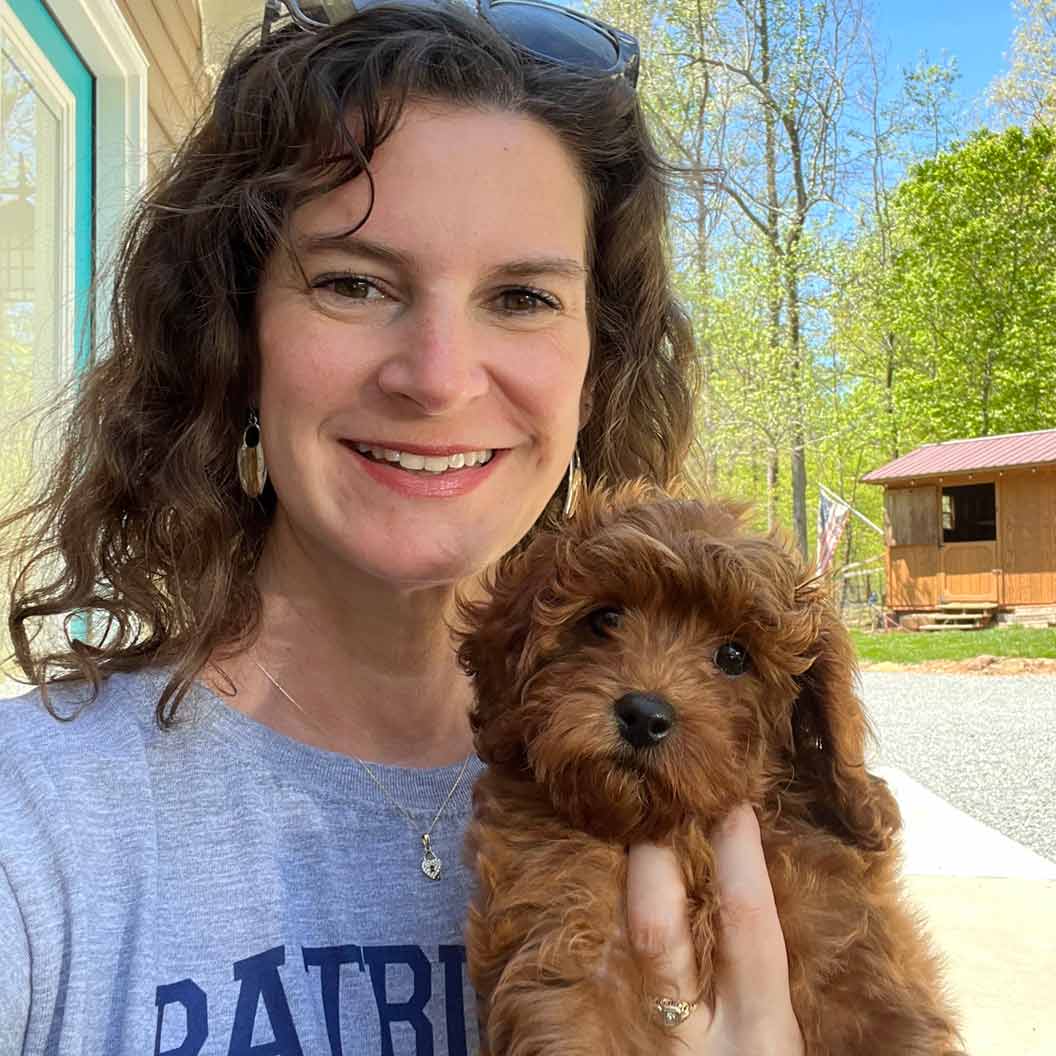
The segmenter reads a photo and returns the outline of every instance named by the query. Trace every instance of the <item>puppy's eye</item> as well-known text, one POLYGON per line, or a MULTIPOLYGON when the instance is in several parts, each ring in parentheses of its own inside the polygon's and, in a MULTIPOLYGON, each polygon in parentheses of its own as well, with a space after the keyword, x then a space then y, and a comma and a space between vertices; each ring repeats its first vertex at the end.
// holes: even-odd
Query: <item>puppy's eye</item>
POLYGON ((594 634, 601 638, 607 638, 611 632, 619 628, 623 615, 622 610, 615 607, 604 607, 596 610, 589 614, 587 621, 594 634))
POLYGON ((732 677, 738 676, 745 673, 748 669, 750 662, 749 654, 743 646, 736 642, 727 642, 720 646, 715 655, 714 661, 717 667, 724 673, 732 677))

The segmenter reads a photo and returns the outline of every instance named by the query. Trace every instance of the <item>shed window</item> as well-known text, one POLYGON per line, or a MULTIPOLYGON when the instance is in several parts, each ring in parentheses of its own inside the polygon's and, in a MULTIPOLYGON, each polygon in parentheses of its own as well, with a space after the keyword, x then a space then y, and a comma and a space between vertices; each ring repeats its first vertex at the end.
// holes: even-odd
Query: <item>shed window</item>
POLYGON ((996 506, 995 485, 991 483, 942 488, 942 513, 943 543, 963 542, 990 541, 996 540, 996 506))

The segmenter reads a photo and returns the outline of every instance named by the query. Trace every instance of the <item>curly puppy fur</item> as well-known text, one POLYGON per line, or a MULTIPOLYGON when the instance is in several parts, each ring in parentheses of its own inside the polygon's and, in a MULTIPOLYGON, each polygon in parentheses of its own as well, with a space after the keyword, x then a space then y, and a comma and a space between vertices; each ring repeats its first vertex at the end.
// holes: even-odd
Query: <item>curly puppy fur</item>
POLYGON ((671 1041, 646 1013, 645 995, 655 990, 624 938, 625 847, 641 839, 671 844, 683 865, 704 1002, 712 1000, 718 907, 709 830, 739 800, 754 804, 788 952, 793 1005, 811 1056, 953 1056, 960 1046, 932 950, 898 887, 898 809, 884 782, 868 774, 862 761, 868 726, 855 692, 853 648, 822 586, 778 538, 753 536, 742 529, 743 506, 668 498, 643 484, 587 495, 576 518, 502 563, 478 600, 464 602, 460 661, 475 680, 477 702, 473 716, 478 753, 489 766, 477 783, 467 850, 478 880, 467 931, 469 970, 481 1000, 483 1034, 491 1056, 657 1056, 671 1041), (629 743, 616 703, 637 692, 666 702, 674 719, 667 735, 645 747, 629 743), (719 648, 732 641, 748 651, 747 671, 730 675, 719 662, 719 648))

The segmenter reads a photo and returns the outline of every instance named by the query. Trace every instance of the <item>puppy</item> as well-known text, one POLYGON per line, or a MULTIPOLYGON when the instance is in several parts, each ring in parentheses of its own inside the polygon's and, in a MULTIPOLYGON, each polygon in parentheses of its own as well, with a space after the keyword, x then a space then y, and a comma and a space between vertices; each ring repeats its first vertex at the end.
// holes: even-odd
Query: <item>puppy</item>
POLYGON ((489 766, 476 785, 467 849, 478 883, 467 926, 468 968, 480 998, 483 1033, 490 1056, 652 1056, 670 1050, 671 1036, 649 1005, 654 986, 624 939, 625 847, 640 840, 672 845, 683 867, 701 981, 700 1001, 712 1001, 718 916, 709 830, 741 799, 754 804, 788 953, 793 1006, 811 1056, 953 1056, 961 1051, 934 955, 898 888, 898 809, 884 782, 868 774, 862 761, 868 727, 854 689, 854 649, 819 581, 776 539, 748 535, 740 524, 745 507, 669 498, 641 484, 586 495, 574 520, 535 539, 491 576, 481 599, 464 603, 460 661, 475 681, 474 729, 478 753, 489 766))

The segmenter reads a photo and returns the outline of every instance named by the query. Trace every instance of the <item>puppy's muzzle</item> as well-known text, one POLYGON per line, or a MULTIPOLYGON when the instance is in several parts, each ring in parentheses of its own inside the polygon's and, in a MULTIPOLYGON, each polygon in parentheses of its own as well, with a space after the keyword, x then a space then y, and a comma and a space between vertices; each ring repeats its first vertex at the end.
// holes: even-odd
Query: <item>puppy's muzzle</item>
POLYGON ((638 749, 654 747, 666 738, 675 724, 675 712, 671 705, 663 698, 655 694, 631 692, 624 695, 616 701, 614 708, 620 734, 624 741, 638 749))

